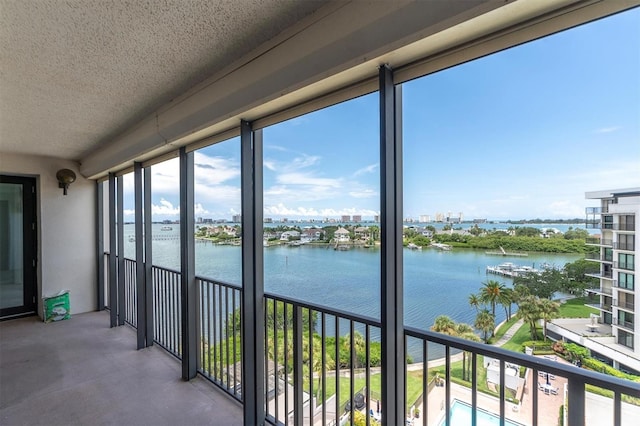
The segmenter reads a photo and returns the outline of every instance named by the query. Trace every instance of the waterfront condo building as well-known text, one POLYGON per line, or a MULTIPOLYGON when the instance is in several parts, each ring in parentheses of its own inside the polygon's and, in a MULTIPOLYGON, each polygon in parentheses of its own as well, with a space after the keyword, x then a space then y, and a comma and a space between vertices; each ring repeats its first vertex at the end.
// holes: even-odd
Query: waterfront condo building
POLYGON ((586 193, 586 199, 600 200, 600 206, 587 208, 587 226, 600 229, 600 237, 588 239, 588 244, 599 248, 598 253, 587 255, 587 259, 600 263, 600 272, 588 275, 596 277, 600 280, 599 288, 589 290, 599 296, 599 303, 593 306, 600 310, 599 323, 611 326, 612 337, 600 338, 611 350, 604 355, 612 360, 614 366, 632 368, 630 359, 640 360, 640 333, 639 310, 640 303, 636 302, 637 292, 634 279, 638 274, 638 266, 635 260, 640 242, 636 227, 637 219, 640 215, 640 188, 617 190, 595 191, 586 193))

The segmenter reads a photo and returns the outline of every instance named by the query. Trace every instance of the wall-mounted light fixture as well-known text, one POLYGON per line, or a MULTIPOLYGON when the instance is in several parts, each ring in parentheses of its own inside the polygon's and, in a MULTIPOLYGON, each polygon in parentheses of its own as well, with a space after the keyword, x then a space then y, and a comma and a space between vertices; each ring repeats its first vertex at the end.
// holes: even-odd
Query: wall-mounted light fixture
POLYGON ((56 173, 56 177, 59 183, 59 188, 63 188, 63 194, 67 196, 67 190, 70 184, 76 180, 76 174, 72 170, 68 169, 61 169, 56 173))

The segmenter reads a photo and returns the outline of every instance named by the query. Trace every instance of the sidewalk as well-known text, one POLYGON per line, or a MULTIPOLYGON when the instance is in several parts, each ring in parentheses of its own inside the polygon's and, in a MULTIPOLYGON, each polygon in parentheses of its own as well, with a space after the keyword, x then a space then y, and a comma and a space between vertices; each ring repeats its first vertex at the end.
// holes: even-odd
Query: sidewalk
POLYGON ((523 320, 519 320, 511 326, 505 333, 502 337, 492 344, 494 346, 500 347, 510 340, 513 336, 519 329, 524 323, 523 320))

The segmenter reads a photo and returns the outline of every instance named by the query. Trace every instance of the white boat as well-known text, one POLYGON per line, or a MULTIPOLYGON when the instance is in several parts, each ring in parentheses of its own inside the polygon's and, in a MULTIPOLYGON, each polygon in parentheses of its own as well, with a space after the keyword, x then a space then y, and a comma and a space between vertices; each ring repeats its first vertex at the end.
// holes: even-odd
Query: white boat
POLYGON ((422 250, 422 246, 419 246, 413 243, 409 243, 407 246, 408 249, 415 250, 422 250))
POLYGON ((162 231, 171 231, 173 228, 169 226, 163 226, 159 229, 162 231))
POLYGON ((436 248, 440 250, 446 251, 450 251, 452 248, 452 246, 446 244, 438 243, 431 243, 431 245, 429 246, 436 248))

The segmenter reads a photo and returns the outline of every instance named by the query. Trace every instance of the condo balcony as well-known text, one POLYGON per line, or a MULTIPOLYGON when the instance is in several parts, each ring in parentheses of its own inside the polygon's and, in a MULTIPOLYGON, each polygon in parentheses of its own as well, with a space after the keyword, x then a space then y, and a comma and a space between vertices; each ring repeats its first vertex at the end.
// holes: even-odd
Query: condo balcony
POLYGON ((602 262, 613 262, 613 256, 611 255, 607 255, 609 256, 599 253, 586 253, 585 255, 585 259, 588 260, 594 260, 602 262))
POLYGON ((589 245, 593 245, 607 247, 612 247, 613 245, 612 239, 606 239, 598 237, 589 237, 587 238, 586 239, 586 244, 589 245))
POLYGON ((616 242, 614 243, 613 243, 612 247, 617 250, 630 251, 635 251, 635 244, 632 242, 628 243, 616 242))
MULTIPOLYGON (((372 348, 380 343, 380 321, 275 295, 265 295, 265 358, 258 359, 240 350, 241 288, 205 278, 195 278, 198 284, 197 361, 197 376, 188 383, 179 379, 185 341, 179 272, 153 266, 153 313, 146 319, 137 315, 135 261, 124 258, 124 294, 123 327, 108 328, 113 310, 76 315, 69 320, 45 325, 32 317, 1 323, 2 418, 9 424, 32 423, 34 419, 45 418, 52 424, 76 421, 80 423, 197 424, 242 424, 244 404, 264 404, 266 424, 328 425, 349 423, 353 407, 372 418, 385 419, 380 410, 379 380, 384 372, 377 364, 372 348), (248 400, 242 385, 246 378, 243 365, 262 365, 261 378, 266 387, 259 400, 248 400), (136 331, 142 319, 153 323, 154 346, 136 352, 136 331), (9 394, 6 383, 22 383, 9 394), (328 360, 341 359, 338 368, 328 360), (334 335, 344 335, 339 344, 334 335)), ((640 406, 629 403, 629 396, 640 397, 640 385, 577 367, 554 356, 537 357, 416 328, 404 326, 403 341, 421 348, 423 362, 406 361, 402 367, 410 389, 405 414, 410 424, 448 424, 464 406, 475 423, 488 416, 522 424, 555 424, 559 406, 568 397, 568 418, 597 418, 606 423, 625 424, 640 415, 640 406), (603 398, 585 391, 587 385, 606 389, 613 397, 604 411, 591 400, 603 398), (436 359, 428 355, 432 350, 440 353, 436 359), (518 371, 525 371, 524 378, 518 379, 518 371)), ((616 326, 632 330, 633 324, 624 322, 616 326)))

